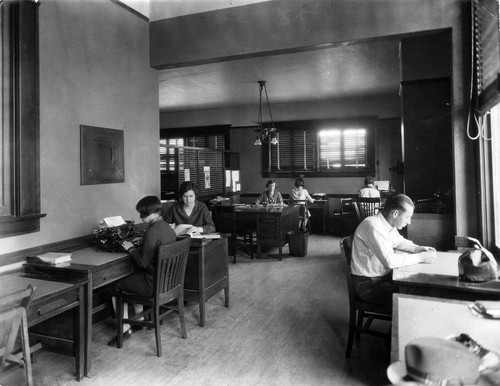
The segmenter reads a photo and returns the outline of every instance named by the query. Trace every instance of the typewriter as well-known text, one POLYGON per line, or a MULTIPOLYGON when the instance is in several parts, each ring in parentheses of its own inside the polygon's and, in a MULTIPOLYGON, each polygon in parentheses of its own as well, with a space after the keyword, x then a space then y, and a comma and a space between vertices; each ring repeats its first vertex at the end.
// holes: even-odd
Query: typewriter
POLYGON ((133 220, 123 221, 123 224, 117 225, 110 225, 104 219, 100 224, 99 228, 93 231, 93 237, 96 242, 96 251, 121 252, 125 251, 121 243, 126 240, 131 242, 136 246, 142 246, 142 231, 137 232, 135 229, 135 225, 133 220))

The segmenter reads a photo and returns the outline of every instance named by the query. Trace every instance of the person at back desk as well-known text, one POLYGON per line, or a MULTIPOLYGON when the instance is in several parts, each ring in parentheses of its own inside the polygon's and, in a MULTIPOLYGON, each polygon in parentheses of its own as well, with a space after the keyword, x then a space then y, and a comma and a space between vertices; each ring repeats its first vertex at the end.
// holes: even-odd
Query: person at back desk
POLYGON ((372 197, 376 198, 380 197, 380 192, 376 189, 374 185, 375 179, 371 176, 367 176, 364 181, 365 188, 360 189, 358 193, 359 197, 372 197))
POLYGON ((174 232, 178 235, 189 233, 198 233, 203 234, 215 232, 215 226, 210 213, 206 205, 203 203, 196 200, 197 194, 197 190, 196 185, 192 182, 187 181, 181 184, 179 193, 180 195, 180 200, 172 205, 167 212, 165 217, 165 221, 170 224, 175 224, 174 232))
POLYGON ((351 270, 356 294, 361 300, 371 303, 392 306, 392 294, 397 291, 397 285, 392 280, 392 269, 398 267, 420 263, 431 263, 436 257, 436 251, 433 247, 425 246, 419 246, 401 236, 398 230, 411 223, 414 207, 412 200, 404 194, 394 194, 388 198, 383 209, 377 215, 365 218, 357 228, 354 235, 352 251, 351 270))
POLYGON ((259 196, 256 201, 255 204, 259 205, 260 204, 283 204, 283 200, 282 196, 280 192, 276 190, 277 185, 276 184, 273 180, 268 180, 266 184, 266 187, 268 190, 259 195, 259 196))

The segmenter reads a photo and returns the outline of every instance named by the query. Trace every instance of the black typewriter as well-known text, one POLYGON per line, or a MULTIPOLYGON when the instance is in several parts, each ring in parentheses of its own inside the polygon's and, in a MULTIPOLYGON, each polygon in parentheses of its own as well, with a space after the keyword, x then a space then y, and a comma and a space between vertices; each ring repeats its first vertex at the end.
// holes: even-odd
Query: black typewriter
POLYGON ((122 241, 130 241, 136 246, 141 246, 142 242, 142 231, 136 232, 135 225, 133 220, 128 220, 125 224, 111 227, 107 226, 101 226, 97 229, 93 231, 93 237, 96 241, 96 247, 97 251, 117 252, 121 252, 125 251, 122 245, 122 241))

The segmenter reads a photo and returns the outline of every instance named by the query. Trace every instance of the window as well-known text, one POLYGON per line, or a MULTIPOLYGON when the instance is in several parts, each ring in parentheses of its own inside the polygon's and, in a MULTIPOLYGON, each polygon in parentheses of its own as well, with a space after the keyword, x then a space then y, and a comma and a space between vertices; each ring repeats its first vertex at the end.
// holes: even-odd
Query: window
POLYGON ((492 163, 491 174, 491 180, 493 204, 493 222, 492 222, 494 229, 491 230, 493 235, 495 245, 497 249, 500 249, 500 105, 496 105, 491 111, 491 154, 492 163))
POLYGON ((374 164, 374 143, 373 136, 374 119, 362 119, 358 120, 312 121, 288 122, 278 122, 274 125, 279 129, 277 145, 264 144, 263 149, 264 176, 277 176, 285 174, 307 174, 311 176, 360 176, 372 173, 375 169, 374 164))
POLYGON ((38 112, 38 58, 37 35, 38 31, 37 16, 38 5, 31 1, 17 1, 13 0, 0 2, 1 59, 0 66, 2 85, 0 100, 1 117, 0 122, 0 237, 5 237, 38 231, 40 227, 40 218, 46 215, 40 213, 39 155, 38 112))
POLYGON ((176 164, 175 149, 166 145, 184 146, 184 138, 165 138, 160 140, 160 171, 165 172, 176 172, 176 164))

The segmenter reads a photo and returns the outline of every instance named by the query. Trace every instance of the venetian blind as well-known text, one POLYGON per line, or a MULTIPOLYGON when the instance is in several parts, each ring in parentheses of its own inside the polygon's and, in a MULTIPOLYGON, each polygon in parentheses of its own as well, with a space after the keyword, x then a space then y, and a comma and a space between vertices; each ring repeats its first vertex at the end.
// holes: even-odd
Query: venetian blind
POLYGON ((497 0, 473 0, 472 4, 473 30, 473 51, 477 99, 477 109, 479 113, 483 114, 500 101, 499 86, 498 80, 500 69, 499 28, 499 8, 497 0))

